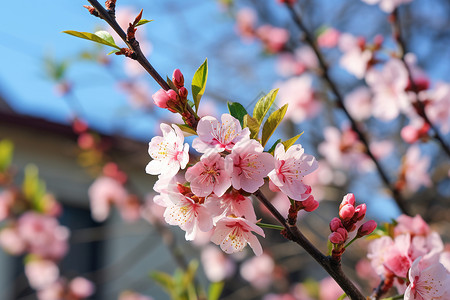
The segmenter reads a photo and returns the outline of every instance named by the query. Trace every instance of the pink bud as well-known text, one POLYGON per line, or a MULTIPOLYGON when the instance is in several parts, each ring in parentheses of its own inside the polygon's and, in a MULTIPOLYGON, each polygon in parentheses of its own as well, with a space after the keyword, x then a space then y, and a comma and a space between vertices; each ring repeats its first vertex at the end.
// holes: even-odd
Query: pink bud
POLYGON ((376 228, 377 227, 377 223, 373 220, 370 220, 368 221, 359 227, 357 235, 359 237, 371 234, 376 228))
POLYGON ((355 209, 355 216, 357 221, 358 221, 362 220, 365 216, 367 208, 366 204, 363 203, 363 204, 358 205, 355 209))
POLYGON ((166 91, 162 89, 161 89, 156 92, 156 93, 152 95, 153 100, 156 105, 161 108, 168 108, 167 103, 168 102, 170 98, 166 91))
POLYGON ((333 218, 330 222, 329 227, 330 225, 330 230, 333 232, 337 231, 337 229, 343 227, 341 220, 338 218, 337 217, 333 218))
POLYGON ((175 69, 173 73, 172 80, 176 87, 179 88, 183 87, 184 85, 184 77, 180 70, 179 69, 175 69))
POLYGON ((335 231, 338 233, 343 237, 344 241, 347 240, 348 236, 348 231, 344 228, 339 228, 335 231))
POLYGON ((345 204, 347 205, 342 206, 340 210, 339 211, 339 215, 341 219, 345 221, 350 220, 353 216, 355 212, 355 210, 354 206, 350 204, 345 204))
POLYGON ((330 234, 328 238, 329 239, 331 243, 336 244, 341 244, 345 242, 345 241, 342 235, 337 232, 334 232, 330 234))
POLYGON ((172 89, 167 91, 166 92, 166 93, 170 99, 171 100, 176 101, 177 99, 177 93, 173 90, 172 89))
POLYGON ((350 193, 348 193, 348 194, 344 196, 339 208, 340 210, 344 205, 349 204, 353 206, 355 205, 355 198, 354 194, 350 193))
POLYGON ((313 196, 311 194, 307 199, 301 202, 304 207, 304 210, 308 212, 311 212, 318 208, 319 204, 319 202, 315 200, 313 196))
POLYGON ((184 86, 179 88, 179 93, 180 97, 185 98, 187 98, 188 94, 188 91, 184 86))

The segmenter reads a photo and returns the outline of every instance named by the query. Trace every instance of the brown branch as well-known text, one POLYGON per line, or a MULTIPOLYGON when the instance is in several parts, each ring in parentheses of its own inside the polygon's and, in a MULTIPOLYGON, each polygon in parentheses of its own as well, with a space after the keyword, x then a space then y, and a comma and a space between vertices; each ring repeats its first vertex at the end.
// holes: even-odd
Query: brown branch
POLYGON ((352 300, 364 300, 366 299, 358 289, 343 272, 340 262, 332 258, 333 257, 323 255, 301 232, 295 224, 290 225, 286 220, 272 204, 268 200, 260 190, 257 190, 254 194, 258 199, 271 213, 285 229, 285 237, 301 246, 307 253, 313 257, 338 284, 352 300))
POLYGON ((304 38, 306 42, 313 50, 318 59, 322 71, 322 75, 336 98, 338 108, 342 110, 350 122, 352 130, 356 133, 359 139, 365 147, 365 152, 374 163, 379 174, 386 187, 390 190, 393 197, 397 205, 402 212, 403 213, 409 215, 409 211, 405 204, 400 192, 395 186, 391 184, 387 174, 371 150, 369 144, 368 140, 360 129, 357 123, 347 110, 344 104, 344 99, 333 80, 331 78, 329 74, 329 68, 324 58, 313 37, 304 24, 300 16, 291 5, 287 5, 288 8, 294 21, 304 34, 304 38))
POLYGON ((408 65, 405 59, 405 56, 407 52, 406 45, 402 35, 401 26, 399 18, 398 8, 396 8, 390 16, 393 37, 397 44, 400 50, 400 59, 407 71, 410 84, 411 88, 415 95, 413 102, 411 103, 417 113, 430 127, 434 133, 434 138, 440 143, 442 148, 450 158, 450 146, 446 144, 445 140, 440 134, 439 130, 435 126, 428 117, 425 109, 425 105, 418 96, 419 90, 413 78, 411 69, 408 65))

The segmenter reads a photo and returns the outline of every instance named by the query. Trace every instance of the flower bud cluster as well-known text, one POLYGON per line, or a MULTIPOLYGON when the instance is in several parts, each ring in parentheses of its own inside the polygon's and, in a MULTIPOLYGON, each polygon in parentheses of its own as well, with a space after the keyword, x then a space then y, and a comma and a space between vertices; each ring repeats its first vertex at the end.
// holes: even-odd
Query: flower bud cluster
MULTIPOLYGON (((330 234, 328 239, 334 246, 333 253, 333 257, 339 259, 345 249, 344 243, 348 240, 350 233, 356 230, 357 226, 357 222, 362 221, 365 216, 367 208, 365 203, 355 206, 355 198, 354 194, 350 193, 345 195, 339 207, 339 218, 336 217, 331 220, 329 226, 332 233, 330 234)), ((358 229, 355 239, 368 235, 374 231, 377 225, 375 221, 371 220, 361 225, 358 229)))

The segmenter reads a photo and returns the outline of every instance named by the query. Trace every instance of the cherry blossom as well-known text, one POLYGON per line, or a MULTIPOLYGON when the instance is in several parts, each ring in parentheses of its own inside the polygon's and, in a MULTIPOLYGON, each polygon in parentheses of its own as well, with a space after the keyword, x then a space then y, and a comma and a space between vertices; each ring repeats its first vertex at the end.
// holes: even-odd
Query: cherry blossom
POLYGON ((411 217, 406 215, 400 215, 396 220, 397 224, 394 229, 394 234, 399 235, 404 233, 408 233, 412 236, 418 235, 427 236, 431 231, 429 225, 424 221, 420 215, 416 215, 415 217, 411 217))
POLYGON ((283 144, 277 144, 274 154, 275 158, 275 169, 271 171, 268 175, 270 179, 275 185, 279 187, 282 192, 292 199, 301 201, 307 199, 308 194, 304 193, 310 188, 303 183, 303 178, 314 171, 318 168, 318 164, 315 158, 311 155, 305 154, 302 146, 298 144, 291 146, 286 152, 283 144))
POLYGON ((337 46, 338 42, 339 42, 340 32, 334 28, 327 28, 317 37, 317 42, 320 47, 328 48, 332 48, 337 46))
POLYGON ((272 26, 272 25, 267 24, 259 27, 256 31, 256 35, 262 42, 266 50, 271 53, 276 53, 282 51, 289 38, 289 33, 286 29, 272 26))
POLYGON ((246 140, 237 143, 234 147, 232 153, 226 157, 225 164, 225 168, 231 175, 232 186, 237 190, 242 189, 247 192, 253 193, 264 184, 264 177, 273 169, 274 159, 271 154, 263 152, 264 149, 258 141, 254 140, 246 140))
POLYGON ((446 134, 450 132, 450 110, 448 109, 450 106, 450 84, 446 83, 439 83, 430 91, 426 95, 430 102, 426 107, 426 111, 431 121, 435 123, 440 125, 440 129, 443 134, 446 134))
POLYGON ((256 237, 251 233, 252 231, 264 237, 265 235, 263 230, 255 224, 243 218, 237 217, 229 216, 223 218, 218 221, 214 230, 211 240, 215 244, 220 246, 223 251, 228 254, 241 251, 248 243, 258 257, 263 251, 260 243, 256 237))
POLYGON ((402 4, 411 2, 413 0, 363 0, 361 1, 365 2, 370 5, 379 4, 381 10, 382 10, 387 13, 392 13, 396 7, 400 6, 402 4))
POLYGON ((215 202, 220 203, 220 208, 223 212, 218 216, 214 218, 216 222, 222 218, 232 214, 236 216, 243 217, 248 220, 252 222, 256 223, 257 220, 253 205, 250 198, 243 196, 238 190, 233 189, 229 192, 225 193, 222 197, 218 197, 214 195, 210 196, 211 200, 215 202))
POLYGON ((236 15, 236 29, 237 33, 241 36, 242 40, 248 42, 254 39, 255 37, 255 26, 257 19, 255 11, 252 9, 247 7, 239 10, 236 15))
POLYGON ((265 253, 259 256, 253 257, 243 263, 241 267, 240 272, 241 276, 253 286, 259 289, 267 289, 272 281, 275 269, 275 263, 272 257, 265 253))
POLYGON ((44 260, 39 259, 35 260, 32 260, 25 264, 25 273, 29 282, 31 287, 38 290, 42 289, 57 281, 59 277, 59 269, 53 261, 49 260, 44 260))
POLYGON ((363 39, 355 37, 348 33, 344 33, 340 35, 338 44, 339 48, 343 53, 343 54, 339 62, 341 66, 351 74, 355 76, 359 79, 363 78, 366 72, 369 63, 373 57, 372 51, 365 49, 364 43, 366 42, 363 39))
POLYGON ((156 175, 161 174, 161 176, 173 177, 181 169, 185 168, 189 160, 189 146, 186 142, 183 146, 184 138, 183 133, 179 127, 175 125, 172 125, 172 129, 168 124, 161 123, 160 127, 163 134, 163 136, 154 136, 149 144, 148 152, 152 159, 146 167, 146 172, 149 174, 156 175))
POLYGON ((410 282, 404 294, 404 300, 412 300, 443 299, 445 294, 449 295, 450 291, 450 275, 442 264, 438 263, 432 265, 425 269, 420 269, 420 256, 412 264, 408 277, 410 282))
POLYGON ((299 123, 309 118, 313 118, 320 111, 321 105, 317 98, 313 89, 313 79, 311 75, 305 74, 298 77, 293 77, 284 82, 279 82, 275 85, 279 88, 278 97, 280 106, 288 103, 289 106, 285 116, 294 122, 299 123))
POLYGON ((75 277, 70 281, 69 285, 69 289, 72 294, 79 298, 87 298, 94 294, 95 290, 95 287, 93 283, 83 277, 75 277))
POLYGON ((187 169, 185 176, 186 180, 190 182, 193 193, 198 196, 203 197, 209 196, 213 191, 217 196, 221 197, 231 185, 231 176, 225 168, 225 159, 215 152, 211 152, 202 156, 200 161, 193 166, 187 169))
POLYGON ((420 148, 416 145, 412 145, 408 150, 405 156, 403 168, 402 173, 405 177, 407 187, 410 191, 414 192, 418 190, 422 186, 430 186, 432 182, 428 171, 430 164, 430 158, 426 156, 420 156, 420 148))
POLYGON ((374 93, 373 102, 373 115, 378 118, 387 121, 395 119, 399 113, 407 111, 410 107, 410 100, 406 90, 409 80, 408 73, 403 64, 400 60, 391 58, 383 67, 382 70, 372 68, 367 72, 366 81, 374 93))
POLYGON ((235 144, 239 141, 249 139, 250 132, 248 128, 243 129, 237 119, 228 114, 223 114, 221 117, 221 124, 215 117, 207 116, 201 118, 197 126, 197 131, 198 137, 193 140, 192 147, 201 153, 205 153, 209 151, 220 152, 225 151, 231 151, 235 144))
POLYGON ((368 119, 372 114, 372 96, 370 91, 371 90, 364 86, 360 86, 347 94, 344 100, 345 106, 353 118, 358 121, 362 121, 368 119))
POLYGON ((236 266, 232 260, 216 247, 209 245, 202 250, 201 255, 201 261, 205 271, 206 275, 211 282, 218 282, 222 281, 227 278, 231 277, 235 270, 236 266))
POLYGON ((88 192, 90 203, 91 212, 93 219, 99 222, 105 221, 109 214, 111 204, 120 205, 127 201, 128 193, 122 184, 116 180, 110 177, 103 176, 97 178, 94 182, 89 188, 88 192))
POLYGON ((319 64, 317 57, 311 47, 307 46, 303 46, 295 49, 293 53, 288 52, 284 52, 279 54, 277 64, 277 70, 279 74, 285 77, 296 75, 302 75, 305 71, 317 69, 319 64))

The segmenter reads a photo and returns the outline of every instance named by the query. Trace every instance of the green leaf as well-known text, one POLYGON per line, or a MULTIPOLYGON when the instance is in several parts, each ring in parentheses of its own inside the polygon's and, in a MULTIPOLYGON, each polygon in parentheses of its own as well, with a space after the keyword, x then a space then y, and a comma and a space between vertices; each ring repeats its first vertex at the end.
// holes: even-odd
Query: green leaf
POLYGON ((63 34, 64 33, 88 40, 98 43, 113 47, 119 50, 121 48, 117 46, 112 36, 106 31, 98 31, 94 34, 87 32, 81 32, 69 30, 67 31, 63 31, 63 34))
POLYGON ((260 123, 258 123, 256 119, 251 117, 248 113, 247 115, 244 116, 243 123, 243 128, 248 127, 250 131, 250 138, 253 139, 257 139, 260 127, 260 123))
POLYGON ((192 82, 192 93, 195 106, 195 110, 197 113, 199 105, 199 104, 205 90, 208 73, 207 59, 205 59, 205 60, 201 66, 197 69, 193 77, 192 82))
POLYGON ((277 94, 279 89, 275 89, 270 91, 267 95, 263 96, 256 104, 254 108, 253 114, 253 118, 257 120, 259 124, 261 124, 265 116, 269 110, 275 100, 277 94))
POLYGON ((4 172, 7 170, 11 163, 13 155, 14 145, 10 140, 4 139, 0 141, 0 172, 4 172))
POLYGON ((228 109, 231 115, 237 119, 238 119, 241 125, 242 127, 244 123, 243 121, 244 117, 244 116, 248 114, 246 110, 240 103, 234 102, 227 102, 228 109))
POLYGON ((297 140, 304 132, 303 132, 299 134, 290 139, 287 140, 281 143, 284 145, 285 151, 288 151, 286 150, 290 148, 289 147, 293 145, 297 140))
POLYGON ((120 52, 120 50, 113 50, 108 53, 106 54, 109 55, 114 54, 120 52))
POLYGON ((154 20, 141 19, 136 25, 135 27, 140 26, 153 21, 154 20))
POLYGON ((169 77, 166 77, 166 80, 170 88, 171 89, 177 92, 178 92, 178 89, 173 82, 169 77))
POLYGON ((267 152, 273 155, 276 147, 280 142, 281 144, 281 139, 278 139, 271 147, 267 152))
POLYGON ((263 147, 264 147, 269 139, 284 117, 287 110, 288 104, 285 104, 285 105, 271 114, 266 121, 263 126, 261 143, 263 147))
POLYGON ((224 282, 222 281, 220 282, 214 282, 210 284, 208 291, 208 300, 219 300, 219 299, 224 287, 224 282))
POLYGON ((39 179, 39 174, 38 169, 35 165, 31 164, 25 167, 25 172, 24 181, 22 186, 22 190, 27 200, 31 205, 34 210, 41 212, 43 211, 44 198, 46 194, 46 186, 45 182, 39 179))
POLYGON ((169 294, 173 295, 176 285, 174 279, 168 274, 164 272, 156 271, 155 271, 150 274, 150 277, 166 290, 169 294))
POLYGON ((197 135, 197 132, 193 129, 187 125, 183 124, 176 124, 182 131, 188 133, 192 135, 197 135))
POLYGON ((347 298, 347 296, 345 292, 344 294, 340 296, 337 300, 345 300, 343 299, 347 298))

